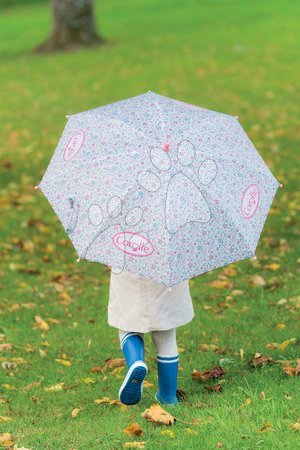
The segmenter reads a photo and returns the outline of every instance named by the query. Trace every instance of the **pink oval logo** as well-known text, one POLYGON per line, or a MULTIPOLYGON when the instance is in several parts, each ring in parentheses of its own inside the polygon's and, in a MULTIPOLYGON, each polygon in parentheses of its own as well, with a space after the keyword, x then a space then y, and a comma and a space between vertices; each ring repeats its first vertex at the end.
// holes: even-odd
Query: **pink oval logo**
POLYGON ((72 137, 65 148, 63 157, 65 161, 69 161, 73 159, 79 151, 81 148, 84 142, 85 138, 85 134, 84 130, 78 130, 72 137))
POLYGON ((260 197, 260 191, 258 187, 258 186, 253 184, 248 187, 244 192, 242 198, 242 210, 243 216, 247 219, 249 219, 253 217, 256 212, 259 205, 260 197))
POLYGON ((113 242, 116 247, 121 251, 132 256, 143 257, 149 256, 153 253, 154 249, 152 244, 147 238, 135 232, 126 231, 128 232, 119 232, 113 236, 113 242))

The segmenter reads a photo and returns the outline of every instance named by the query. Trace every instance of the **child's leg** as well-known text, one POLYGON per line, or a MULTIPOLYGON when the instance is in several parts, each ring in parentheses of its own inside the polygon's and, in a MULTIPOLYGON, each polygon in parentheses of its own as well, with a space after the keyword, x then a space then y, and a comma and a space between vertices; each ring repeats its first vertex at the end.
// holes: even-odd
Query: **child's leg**
POLYGON ((164 331, 152 331, 152 339, 156 349, 157 357, 158 379, 159 390, 156 395, 157 400, 163 403, 171 404, 178 403, 178 399, 176 394, 177 390, 177 381, 179 360, 178 349, 176 339, 176 328, 164 331))
POLYGON ((143 333, 131 332, 126 332, 122 330, 119 330, 120 345, 125 358, 128 369, 128 371, 122 384, 119 391, 119 398, 121 402, 127 405, 132 405, 138 403, 142 397, 143 387, 142 385, 148 370, 144 360, 144 348, 143 333))

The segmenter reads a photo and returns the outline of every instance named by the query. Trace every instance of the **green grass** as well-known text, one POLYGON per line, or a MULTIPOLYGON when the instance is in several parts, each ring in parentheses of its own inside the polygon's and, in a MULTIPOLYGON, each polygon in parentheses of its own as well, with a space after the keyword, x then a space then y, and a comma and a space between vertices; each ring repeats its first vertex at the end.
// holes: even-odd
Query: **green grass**
MULTIPOLYGON (((34 449, 75 449, 122 448, 122 444, 131 440, 146 441, 146 448, 214 449, 220 441, 225 449, 299 449, 299 433, 290 429, 300 416, 299 380, 283 374, 281 362, 252 370, 247 363, 255 352, 268 353, 276 361, 290 361, 295 366, 299 352, 299 288, 297 266, 299 231, 296 227, 297 158, 299 153, 299 102, 296 95, 299 90, 299 2, 274 0, 243 2, 237 0, 213 1, 180 0, 114 1, 103 0, 96 5, 99 30, 110 42, 109 46, 64 54, 34 56, 29 52, 46 37, 52 25, 47 5, 33 4, 2 10, 0 20, 1 145, 0 150, 1 204, 0 303, 0 343, 12 343, 12 349, 1 352, 1 362, 24 358, 14 368, 0 368, 0 416, 10 417, 12 421, 0 423, 0 431, 11 433, 17 445, 34 449), (75 264, 76 254, 44 197, 32 188, 42 177, 65 123, 65 115, 138 94, 149 90, 217 110, 237 115, 274 174, 286 187, 277 194, 257 251, 257 261, 245 261, 234 265, 238 273, 233 278, 225 275, 242 294, 233 297, 231 289, 218 290, 207 284, 224 274, 222 269, 198 277, 190 282, 196 315, 192 323, 178 329, 178 343, 184 350, 180 358, 179 386, 186 391, 189 404, 166 409, 189 424, 179 421, 171 428, 175 438, 160 433, 168 427, 159 427, 145 421, 140 414, 154 402, 155 388, 147 388, 140 404, 124 411, 114 405, 96 405, 93 400, 106 396, 115 399, 124 373, 89 373, 92 366, 104 366, 106 358, 121 357, 116 330, 107 325, 107 306, 109 275, 101 265, 87 263, 75 264), (191 380, 192 369, 204 370, 222 363, 227 371, 222 393, 209 393, 202 384, 191 380), (123 432, 124 427, 135 420, 142 426, 145 435, 132 439, 123 432), (201 343, 214 344, 227 349, 225 356, 198 350, 201 343), (266 344, 298 338, 283 350, 266 350, 266 344), (261 275, 266 281, 266 287, 248 287, 252 275, 261 275), (34 328, 36 314, 46 320, 50 327, 49 332, 34 328), (61 382, 74 387, 58 392, 46 392, 44 388, 61 382), (68 368, 54 360, 65 355, 72 361, 68 368), (270 263, 281 264, 276 272, 266 268, 270 263), (71 411, 78 407, 83 408, 74 420, 71 411), (87 384, 80 380, 91 376, 96 383, 87 384), (267 422, 272 425, 266 432, 259 431, 267 422), (185 428, 191 428, 197 434, 189 434, 185 428), (278 323, 285 323, 284 330, 277 327, 278 323), (28 390, 22 388, 39 381, 28 390)), ((146 334, 147 359, 150 369, 148 380, 156 385, 157 379, 151 336, 146 334)))

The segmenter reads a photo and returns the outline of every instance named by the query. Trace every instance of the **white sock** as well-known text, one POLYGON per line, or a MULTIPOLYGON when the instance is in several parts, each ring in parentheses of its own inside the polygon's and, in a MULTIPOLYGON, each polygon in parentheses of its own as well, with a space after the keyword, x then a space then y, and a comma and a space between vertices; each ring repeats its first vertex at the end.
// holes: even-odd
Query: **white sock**
POLYGON ((176 338, 176 328, 168 330, 164 330, 152 331, 152 338, 154 345, 156 349, 157 355, 161 356, 168 357, 178 356, 178 350, 176 338))

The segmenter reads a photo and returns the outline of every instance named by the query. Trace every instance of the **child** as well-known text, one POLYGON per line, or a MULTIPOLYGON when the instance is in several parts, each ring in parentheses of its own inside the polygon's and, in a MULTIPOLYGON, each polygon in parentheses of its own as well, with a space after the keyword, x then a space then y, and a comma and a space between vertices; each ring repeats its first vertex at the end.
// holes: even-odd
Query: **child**
POLYGON ((124 271, 117 275, 113 270, 111 274, 108 310, 108 324, 119 329, 120 345, 126 361, 128 371, 119 391, 119 398, 122 403, 128 405, 134 405, 140 401, 143 390, 143 382, 147 374, 148 369, 144 359, 144 342, 143 337, 145 332, 152 332, 152 339, 156 349, 158 376, 158 391, 155 396, 156 400, 163 404, 176 404, 179 400, 177 393, 177 380, 179 359, 176 338, 176 327, 183 325, 191 321, 194 316, 193 304, 190 294, 188 281, 183 282, 171 288, 162 285, 155 281, 140 278, 135 274, 124 271))

